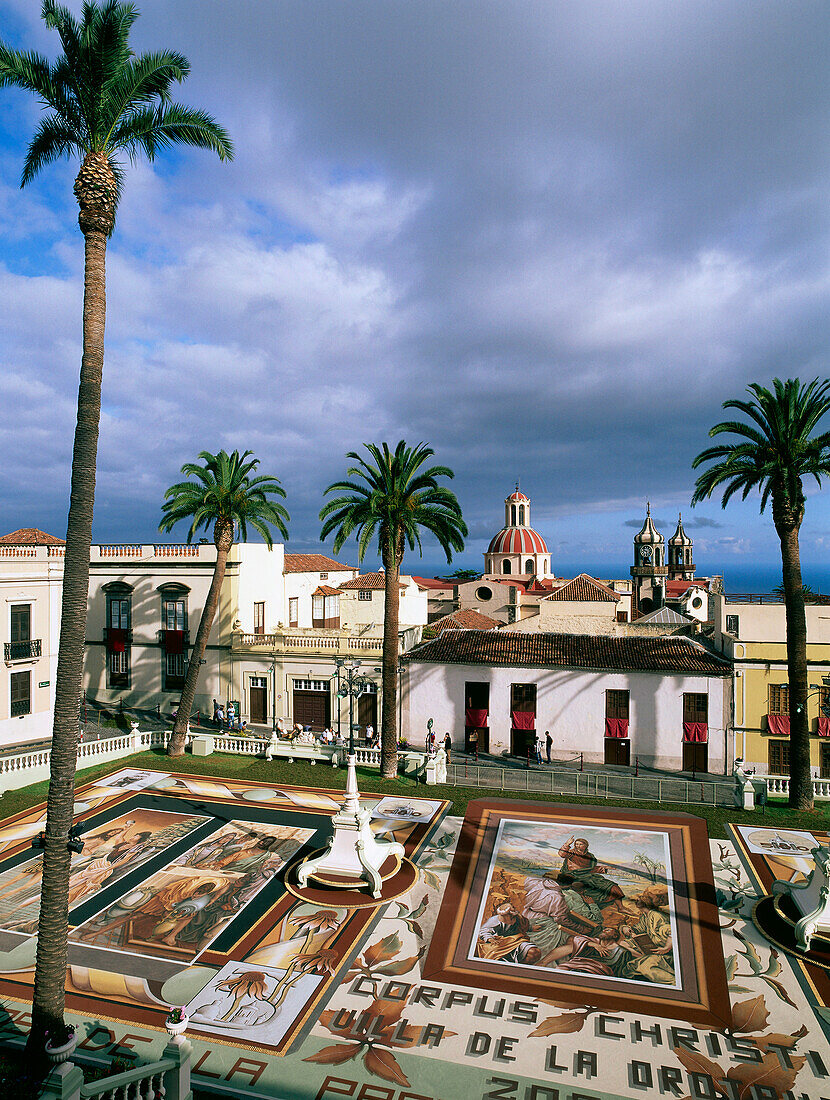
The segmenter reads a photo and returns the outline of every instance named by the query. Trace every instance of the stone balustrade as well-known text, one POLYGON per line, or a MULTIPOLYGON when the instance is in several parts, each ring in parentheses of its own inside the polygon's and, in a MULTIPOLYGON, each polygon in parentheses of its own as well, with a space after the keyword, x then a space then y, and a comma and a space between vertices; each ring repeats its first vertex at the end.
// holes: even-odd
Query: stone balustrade
MULTIPOLYGON (((766 782, 768 795, 778 797, 788 797, 790 777, 781 775, 760 775, 755 778, 766 782)), ((830 778, 813 778, 814 800, 830 800, 830 778)))

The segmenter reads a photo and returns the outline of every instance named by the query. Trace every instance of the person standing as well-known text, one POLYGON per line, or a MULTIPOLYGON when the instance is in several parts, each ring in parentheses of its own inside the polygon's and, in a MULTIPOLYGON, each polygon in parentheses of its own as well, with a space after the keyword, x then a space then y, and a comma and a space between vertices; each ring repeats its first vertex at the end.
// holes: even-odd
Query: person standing
POLYGON ((543 744, 541 738, 537 735, 535 742, 535 753, 536 763, 541 766, 542 763, 542 754, 543 744))
POLYGON ((549 731, 545 730, 545 737, 546 757, 548 765, 552 763, 551 757, 552 751, 553 739, 549 731))
POLYGON ((448 730, 445 734, 443 741, 443 745, 446 756, 447 766, 450 762, 450 756, 452 744, 451 736, 448 730))

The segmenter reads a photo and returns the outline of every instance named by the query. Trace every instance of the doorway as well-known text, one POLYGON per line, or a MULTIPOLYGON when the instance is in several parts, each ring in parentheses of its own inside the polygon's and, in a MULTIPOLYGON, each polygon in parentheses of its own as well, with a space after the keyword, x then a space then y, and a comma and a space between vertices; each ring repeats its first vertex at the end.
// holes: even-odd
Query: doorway
POLYGON ((314 732, 321 732, 330 725, 330 697, 328 691, 304 690, 295 690, 293 694, 293 712, 294 722, 298 723, 304 727, 309 726, 314 732))
POLYGON ((708 743, 692 742, 683 742, 682 770, 698 773, 706 773, 708 770, 708 743))
POLYGON ((263 677, 251 676, 249 692, 250 698, 250 720, 252 724, 267 724, 267 679, 263 677))
POLYGON ((370 725, 377 731, 378 727, 377 718, 377 696, 376 692, 366 692, 358 697, 357 716, 357 723, 363 729, 370 725))
POLYGON ((605 743, 604 764, 630 766, 630 740, 626 739, 611 737, 605 737, 605 743))

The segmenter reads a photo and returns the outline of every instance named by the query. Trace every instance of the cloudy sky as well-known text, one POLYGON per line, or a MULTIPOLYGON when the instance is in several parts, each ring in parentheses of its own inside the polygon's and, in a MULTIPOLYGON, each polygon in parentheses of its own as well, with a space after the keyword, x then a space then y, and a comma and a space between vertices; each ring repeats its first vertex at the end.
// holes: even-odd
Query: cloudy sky
MULTIPOLYGON (((208 110, 231 132, 238 153, 232 165, 190 149, 131 167, 108 257, 108 328, 94 538, 98 541, 153 541, 164 489, 199 451, 250 447, 287 490, 292 550, 316 548, 323 488, 345 472, 345 453, 368 441, 426 440, 457 474, 453 484, 472 535, 459 564, 479 565, 488 539, 502 524, 503 498, 519 478, 556 563, 628 561, 647 498, 671 535, 678 508, 686 513, 698 561, 710 569, 776 558, 771 522, 752 503, 689 509, 693 459, 727 400, 753 381, 830 375, 827 218, 830 10, 822 0, 765 1, 373 0, 140 0, 135 49, 174 48, 189 57, 193 73, 176 98, 208 110)), ((17 187, 25 150, 39 118, 38 103, 20 91, 0 91, 0 292, 5 309, 0 334, 0 509, 3 531, 29 525, 64 534, 80 349, 82 246, 72 188, 76 165, 56 165, 23 192, 17 187)), ((36 0, 0 0, 0 35, 7 43, 55 56, 57 36, 41 27, 36 0)), ((830 542, 830 492, 810 497, 802 540, 805 561, 825 560, 830 542)), ((438 568, 441 554, 427 544, 425 562, 438 568)))

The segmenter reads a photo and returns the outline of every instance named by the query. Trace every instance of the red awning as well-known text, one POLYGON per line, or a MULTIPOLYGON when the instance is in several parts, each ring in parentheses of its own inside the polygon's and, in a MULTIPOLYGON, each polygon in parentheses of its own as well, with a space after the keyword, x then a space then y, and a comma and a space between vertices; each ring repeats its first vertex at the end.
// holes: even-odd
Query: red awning
POLYGON ((605 718, 605 736, 611 738, 627 738, 628 734, 629 720, 618 718, 605 718))
POLYGON ((512 711, 511 714, 512 725, 514 729, 521 730, 534 730, 536 726, 536 717, 535 712, 525 711, 512 711))
POLYGON ((790 734, 790 719, 788 715, 769 714, 767 717, 769 732, 776 736, 784 736, 788 737, 790 734))
POLYGON ((121 653, 125 652, 127 633, 126 629, 114 628, 110 628, 107 633, 107 641, 109 651, 115 653, 121 653))
POLYGON ((824 737, 830 737, 830 717, 823 715, 819 715, 818 722, 818 735, 824 737))
POLYGON ((708 724, 704 722, 683 722, 683 742, 687 742, 708 743, 708 724))
POLYGON ((164 630, 164 645, 165 651, 169 654, 181 654, 183 650, 184 631, 180 630, 164 630))
POLYGON ((465 725, 469 728, 486 728, 488 724, 488 709, 465 708, 465 725))

